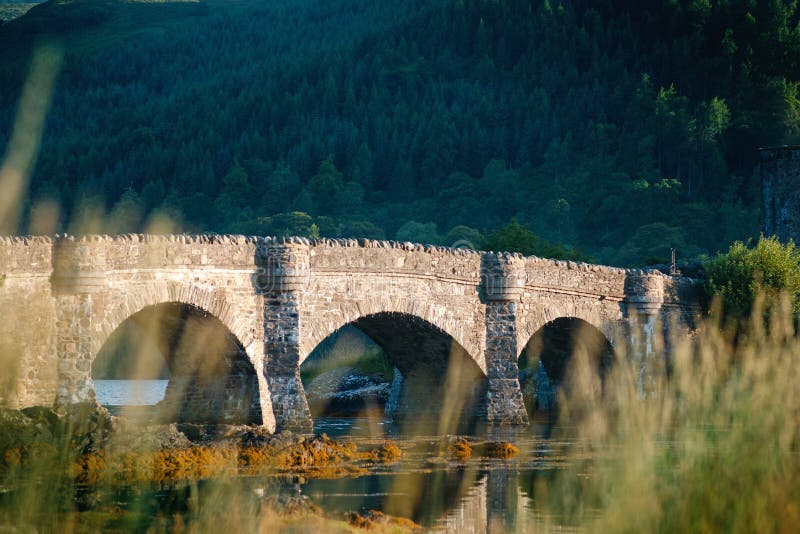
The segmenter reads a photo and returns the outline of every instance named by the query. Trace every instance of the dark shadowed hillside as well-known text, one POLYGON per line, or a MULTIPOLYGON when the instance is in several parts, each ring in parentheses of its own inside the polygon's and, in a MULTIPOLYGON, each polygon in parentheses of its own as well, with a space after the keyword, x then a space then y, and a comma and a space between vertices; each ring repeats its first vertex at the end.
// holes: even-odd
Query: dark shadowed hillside
POLYGON ((21 16, 34 6, 36 5, 35 3, 21 2, 16 2, 0 1, 0 24, 12 20, 21 16))
POLYGON ((46 3, 0 28, 0 49, 15 51, 0 58, 0 144, 8 140, 31 45, 45 35, 64 46, 66 52, 22 226, 42 232, 37 210, 43 200, 61 205, 59 229, 73 228, 87 210, 110 212, 105 231, 143 230, 154 213, 167 215, 187 230, 370 237, 509 248, 552 255, 577 255, 573 247, 597 261, 626 264, 665 261, 672 246, 683 259, 725 248, 730 242, 757 234, 759 193, 756 147, 797 141, 800 127, 798 10, 795 2, 680 0, 646 3, 622 1, 508 1, 360 2, 353 0, 206 1, 157 3, 79 0, 46 3))

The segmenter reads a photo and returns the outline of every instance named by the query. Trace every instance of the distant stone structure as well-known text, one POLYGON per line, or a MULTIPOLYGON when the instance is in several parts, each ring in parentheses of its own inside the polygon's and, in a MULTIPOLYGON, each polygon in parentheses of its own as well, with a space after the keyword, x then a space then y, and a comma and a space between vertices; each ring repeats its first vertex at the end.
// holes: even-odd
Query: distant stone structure
POLYGON ((791 239, 796 243, 800 243, 800 146, 784 146, 780 147, 760 149, 762 188, 762 232, 768 236, 777 236, 779 240, 785 242, 791 239))
POLYGON ((644 358, 653 351, 654 330, 658 322, 690 326, 698 311, 699 283, 649 270, 630 270, 502 253, 484 252, 387 241, 192 235, 0 237, 0 359, 6 367, 0 402, 8 406, 59 405, 94 400, 92 362, 114 331, 128 318, 148 328, 170 367, 171 379, 164 402, 174 407, 177 419, 254 422, 270 428, 310 427, 311 419, 299 372, 300 366, 321 341, 349 323, 370 336, 386 353, 403 378, 397 411, 442 411, 460 390, 479 397, 483 418, 494 424, 523 424, 527 419, 518 378, 518 358, 535 334, 566 317, 574 327, 591 328, 613 343, 619 327, 625 329, 626 352, 644 358))

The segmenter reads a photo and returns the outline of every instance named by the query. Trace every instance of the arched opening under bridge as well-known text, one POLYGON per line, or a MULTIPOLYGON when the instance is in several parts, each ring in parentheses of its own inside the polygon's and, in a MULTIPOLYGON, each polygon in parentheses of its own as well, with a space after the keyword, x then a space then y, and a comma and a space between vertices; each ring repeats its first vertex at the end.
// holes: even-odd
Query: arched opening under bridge
POLYGON ((520 381, 526 408, 531 415, 538 411, 554 412, 558 405, 558 393, 563 390, 565 394, 570 395, 576 387, 592 389, 582 393, 597 395, 602 394, 602 382, 606 372, 614 360, 614 349, 604 334, 596 327, 584 320, 573 317, 561 317, 546 323, 533 334, 519 357, 520 381))
POLYGON ((429 322, 410 314, 394 312, 384 312, 363 316, 339 328, 318 345, 301 366, 301 376, 313 419, 341 415, 390 419, 402 427, 404 431, 450 433, 469 430, 485 415, 486 375, 467 351, 447 333, 429 322))
POLYGON ((145 307, 124 320, 107 339, 94 360, 92 371, 98 401, 119 411, 167 422, 250 424, 262 424, 261 403, 256 372, 242 344, 219 319, 202 309, 189 304, 170 302, 145 307))

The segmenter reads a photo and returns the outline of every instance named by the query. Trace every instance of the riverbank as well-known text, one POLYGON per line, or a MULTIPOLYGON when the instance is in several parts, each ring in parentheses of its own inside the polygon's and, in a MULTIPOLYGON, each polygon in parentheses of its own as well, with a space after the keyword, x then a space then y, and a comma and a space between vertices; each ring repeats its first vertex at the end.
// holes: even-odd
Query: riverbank
POLYGON ((155 530, 176 530, 185 516, 212 529, 216 517, 201 515, 192 502, 199 495, 224 493, 238 496, 239 502, 230 497, 207 504, 223 515, 242 515, 245 529, 255 526, 248 521, 261 521, 254 527, 282 530, 320 528, 324 531, 343 532, 355 530, 406 531, 420 528, 411 519, 368 508, 326 511, 292 488, 309 480, 341 480, 393 475, 393 466, 411 450, 424 472, 455 470, 462 472, 471 461, 473 471, 490 458, 512 458, 518 450, 510 443, 452 437, 435 438, 435 442, 396 442, 383 438, 349 440, 282 432, 272 435, 260 427, 240 425, 155 424, 113 415, 100 405, 86 404, 72 406, 63 413, 41 407, 18 410, 0 409, 0 524, 47 530, 66 520, 75 527, 66 530, 128 530, 134 524, 161 525, 155 530), (455 444, 473 454, 453 454, 455 444), (235 512, 244 505, 248 513, 235 512))
POLYGON ((4 472, 34 464, 53 462, 80 482, 111 480, 128 483, 152 481, 167 482, 222 476, 234 471, 240 474, 274 474, 301 473, 305 476, 344 476, 361 473, 372 464, 392 462, 402 457, 402 451, 389 441, 368 450, 361 450, 353 442, 331 439, 327 435, 307 436, 286 431, 273 435, 259 427, 243 425, 147 424, 112 415, 102 406, 85 404, 70 407, 68 411, 59 413, 47 408, 30 408, 22 410, 0 410, 0 468, 4 472))
MULTIPOLYGON (((293 477, 314 478, 335 478, 359 476, 401 458, 403 452, 391 442, 377 443, 370 449, 358 448, 354 442, 332 439, 325 435, 309 436, 284 432, 273 435, 256 426, 174 424, 150 425, 111 415, 103 406, 85 404, 72 406, 60 413, 48 408, 0 409, 0 523, 22 527, 48 527, 51 521, 74 521, 78 531, 132 520, 130 511, 97 508, 85 501, 119 500, 108 496, 123 493, 150 494, 180 492, 197 484, 224 484, 243 477, 282 480, 293 477), (32 508, 40 510, 25 519, 13 516, 32 508), (54 505, 49 514, 42 505, 52 500, 54 505)), ((293 525, 320 526, 326 531, 348 531, 355 527, 348 524, 346 516, 340 519, 327 516, 306 498, 262 490, 258 516, 271 525, 289 528, 293 525)), ((385 526, 416 526, 409 520, 384 517, 385 526)), ((164 517, 164 526, 171 531, 175 526, 175 517, 164 517)), ((349 522, 363 524, 355 510, 349 522)))

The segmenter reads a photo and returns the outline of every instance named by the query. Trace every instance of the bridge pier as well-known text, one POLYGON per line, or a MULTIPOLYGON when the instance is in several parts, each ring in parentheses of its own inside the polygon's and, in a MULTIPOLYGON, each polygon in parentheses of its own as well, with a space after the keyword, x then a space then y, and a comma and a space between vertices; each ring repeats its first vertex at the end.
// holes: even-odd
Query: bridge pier
POLYGON ((106 258, 104 248, 91 241, 77 241, 73 238, 61 238, 53 244, 53 262, 52 289, 56 299, 56 351, 58 358, 58 381, 54 405, 58 406, 95 401, 95 396, 91 373, 94 356, 92 343, 93 295, 107 288, 105 269, 106 258))
POLYGON ((481 297, 486 306, 486 361, 488 382, 487 401, 487 422, 491 424, 528 424, 528 419, 519 382, 519 371, 517 357, 517 306, 524 289, 526 277, 522 258, 516 255, 504 253, 483 255, 481 266, 481 297))
POLYGON ((276 429, 291 429, 310 432, 313 427, 310 411, 300 376, 300 319, 303 290, 308 286, 310 277, 308 244, 290 240, 280 244, 271 244, 264 247, 258 257, 259 271, 256 281, 257 290, 264 295, 264 311, 265 375, 268 381, 276 429))
POLYGON ((95 398, 91 373, 93 357, 91 339, 91 320, 92 296, 89 292, 71 295, 62 295, 56 298, 56 347, 58 358, 58 382, 55 401, 56 406, 87 402, 94 402, 95 398))
POLYGON ((629 332, 629 340, 631 348, 631 353, 639 367, 638 385, 640 395, 645 398, 648 393, 653 391, 653 381, 657 366, 666 363, 655 361, 657 350, 657 344, 663 341, 656 331, 664 300, 664 276, 659 272, 638 271, 629 273, 625 281, 625 286, 629 332))

